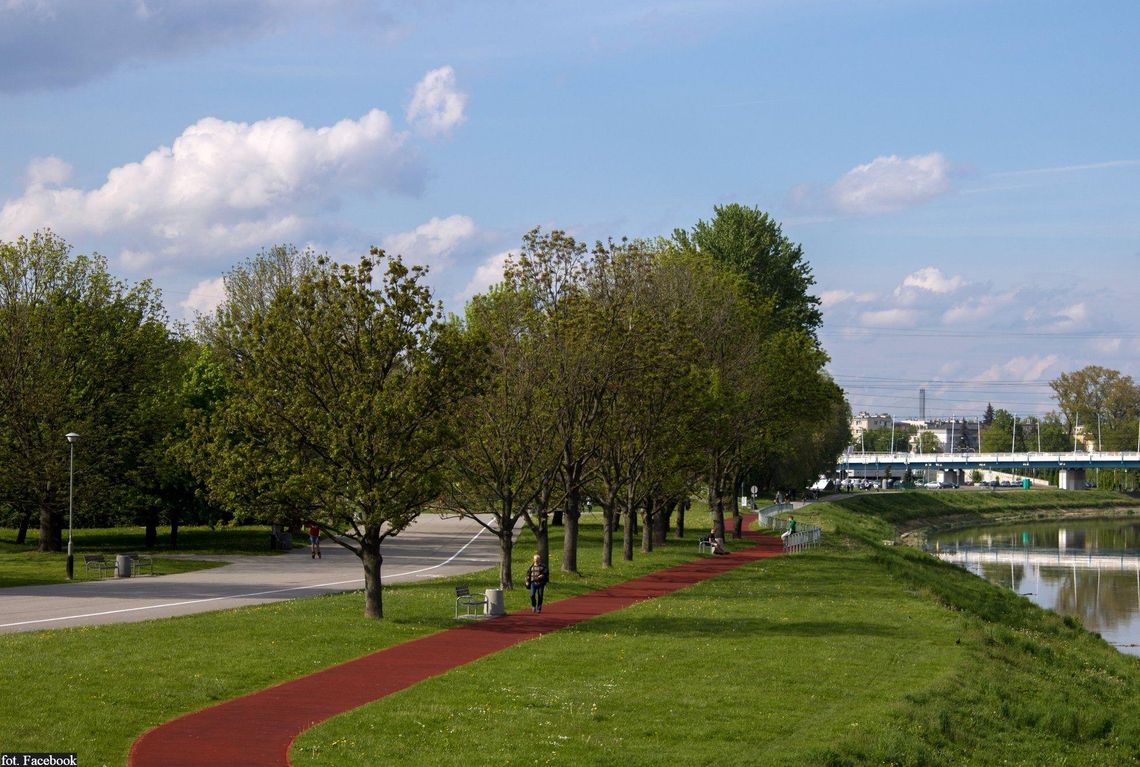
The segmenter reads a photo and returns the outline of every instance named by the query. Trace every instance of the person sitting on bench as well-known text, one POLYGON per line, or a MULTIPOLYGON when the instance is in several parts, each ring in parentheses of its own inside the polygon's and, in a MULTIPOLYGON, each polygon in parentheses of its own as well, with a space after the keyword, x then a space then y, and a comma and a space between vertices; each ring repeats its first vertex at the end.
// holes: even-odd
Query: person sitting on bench
POLYGON ((723 546, 723 540, 717 537, 715 525, 710 531, 709 535, 704 539, 711 547, 714 555, 726 555, 730 552, 723 546))

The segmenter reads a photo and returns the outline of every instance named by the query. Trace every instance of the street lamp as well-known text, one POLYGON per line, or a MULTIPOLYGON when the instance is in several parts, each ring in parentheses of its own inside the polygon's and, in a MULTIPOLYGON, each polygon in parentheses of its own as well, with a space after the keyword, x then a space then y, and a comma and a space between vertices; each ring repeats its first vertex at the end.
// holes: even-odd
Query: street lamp
POLYGON ((73 537, 73 498, 74 476, 74 444, 80 435, 71 431, 65 435, 69 445, 69 525, 66 570, 67 579, 72 580, 74 576, 73 537))

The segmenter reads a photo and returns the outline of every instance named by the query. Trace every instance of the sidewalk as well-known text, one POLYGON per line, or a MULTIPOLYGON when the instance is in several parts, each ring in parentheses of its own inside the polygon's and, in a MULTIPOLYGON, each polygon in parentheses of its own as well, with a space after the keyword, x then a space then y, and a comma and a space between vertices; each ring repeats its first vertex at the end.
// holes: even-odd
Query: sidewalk
POLYGON ((538 616, 528 610, 477 623, 467 623, 184 716, 148 731, 132 746, 129 763, 133 767, 198 767, 241 764, 246 767, 279 767, 289 764, 288 751, 294 739, 315 724, 500 650, 652 598, 661 597, 760 559, 782 554, 781 540, 749 531, 744 534, 754 545, 726 556, 702 558, 585 595, 551 603, 538 616))

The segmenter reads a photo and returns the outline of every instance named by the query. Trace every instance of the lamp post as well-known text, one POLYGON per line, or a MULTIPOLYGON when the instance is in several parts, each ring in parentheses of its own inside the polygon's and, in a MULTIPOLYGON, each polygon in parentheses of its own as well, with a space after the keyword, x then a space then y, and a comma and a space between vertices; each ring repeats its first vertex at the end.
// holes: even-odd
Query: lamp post
POLYGON ((73 498, 74 476, 74 444, 80 435, 71 431, 65 435, 69 445, 69 521, 66 574, 68 580, 72 580, 74 575, 73 538, 73 498))

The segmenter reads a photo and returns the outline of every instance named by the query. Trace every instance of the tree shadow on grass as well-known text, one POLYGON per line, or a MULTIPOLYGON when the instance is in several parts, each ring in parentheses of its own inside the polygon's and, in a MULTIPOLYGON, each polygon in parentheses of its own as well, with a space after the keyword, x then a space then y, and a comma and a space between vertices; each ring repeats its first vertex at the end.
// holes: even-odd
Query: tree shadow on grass
MULTIPOLYGON (((860 621, 819 620, 781 622, 758 617, 743 620, 737 619, 710 617, 643 616, 635 617, 624 617, 606 622, 604 631, 634 634, 659 634, 692 638, 729 636, 747 634, 751 636, 764 635, 801 637, 853 636, 876 637, 903 637, 902 627, 887 626, 877 623, 860 621)), ((590 631, 590 624, 580 624, 579 630, 590 631)))

